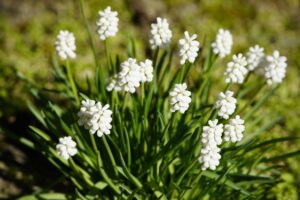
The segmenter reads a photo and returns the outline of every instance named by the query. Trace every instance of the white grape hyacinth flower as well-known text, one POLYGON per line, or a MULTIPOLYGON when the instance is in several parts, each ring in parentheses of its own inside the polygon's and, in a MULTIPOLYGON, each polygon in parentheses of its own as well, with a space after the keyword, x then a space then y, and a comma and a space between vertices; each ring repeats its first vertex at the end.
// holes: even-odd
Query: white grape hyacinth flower
POLYGON ((140 70, 141 78, 141 82, 151 82, 153 79, 153 64, 151 60, 147 59, 143 62, 140 62, 140 70))
POLYGON ((123 90, 127 92, 133 93, 137 90, 135 89, 140 86, 141 77, 141 71, 140 67, 137 63, 136 59, 130 58, 128 60, 122 63, 121 64, 121 70, 118 74, 118 78, 117 82, 118 86, 122 88, 123 90))
POLYGON ((191 62, 189 63, 194 63, 196 58, 198 55, 199 47, 200 43, 196 40, 198 35, 194 34, 190 36, 188 32, 186 30, 184 33, 184 38, 183 38, 179 40, 179 44, 181 47, 179 54, 181 58, 180 63, 182 65, 187 61, 191 62))
POLYGON ((63 159, 67 160, 71 157, 77 154, 78 151, 76 147, 76 142, 69 136, 65 136, 67 137, 63 137, 59 138, 59 142, 56 146, 56 148, 58 155, 62 157, 63 159))
POLYGON ((204 146, 216 146, 221 144, 222 142, 223 124, 218 124, 218 120, 216 119, 214 120, 209 120, 208 122, 208 126, 204 126, 202 132, 202 136, 201 141, 204 146))
POLYGON ((282 81, 285 77, 286 73, 287 63, 286 64, 287 58, 284 56, 280 56, 280 55, 279 51, 275 50, 272 55, 267 56, 264 68, 264 75, 267 81, 267 84, 271 85, 275 83, 281 83, 282 81))
POLYGON ((88 99, 82 101, 80 110, 78 113, 79 121, 78 119, 78 124, 85 127, 85 129, 88 129, 91 134, 93 134, 97 133, 97 136, 100 137, 104 134, 108 135, 109 133, 110 135, 110 130, 112 127, 111 123, 112 121, 112 112, 109 108, 109 106, 107 103, 104 107, 100 102, 97 102, 93 100, 88 99))
POLYGON ((153 49, 160 48, 166 48, 169 46, 172 36, 172 32, 169 28, 169 24, 167 20, 168 19, 158 17, 156 23, 151 24, 150 40, 149 40, 151 48, 153 49))
POLYGON ((227 67, 225 73, 224 72, 225 78, 225 82, 228 83, 238 83, 240 84, 244 82, 245 77, 248 72, 248 69, 246 68, 247 62, 245 57, 240 53, 236 55, 233 55, 233 57, 232 61, 227 64, 227 67))
POLYGON ((263 60, 264 56, 264 48, 260 47, 259 45, 255 45, 255 46, 249 48, 249 51, 247 53, 247 67, 249 71, 252 71, 256 69, 263 60))
POLYGON ((175 85, 174 89, 170 92, 170 95, 171 97, 169 102, 171 107, 170 110, 172 112, 179 111, 180 113, 184 113, 189 107, 191 100, 190 95, 191 97, 191 92, 187 90, 187 84, 185 83, 181 84, 175 84, 175 85))
POLYGON ((210 169, 214 171, 219 164, 219 160, 221 159, 220 151, 220 148, 218 147, 222 142, 223 124, 218 124, 218 120, 216 119, 214 120, 209 120, 208 122, 208 126, 204 126, 202 132, 202 136, 201 141, 202 145, 201 154, 198 160, 202 165, 202 170, 210 169))
POLYGON ((55 42, 55 47, 56 51, 62 60, 65 60, 69 58, 72 59, 76 58, 76 52, 75 54, 76 49, 75 38, 73 33, 66 30, 61 30, 59 33, 55 42))
POLYGON ((233 114, 236 108, 236 104, 237 102, 236 98, 233 97, 234 93, 231 91, 226 91, 225 93, 221 92, 222 93, 219 93, 217 101, 216 101, 214 106, 217 110, 218 108, 218 116, 219 116, 225 119, 228 119, 231 114, 233 114))
POLYGON ((243 132, 245 131, 244 120, 239 117, 241 116, 237 115, 235 118, 231 119, 230 120, 229 124, 227 124, 225 125, 224 136, 224 140, 226 141, 230 141, 234 143, 242 140, 243 136, 243 132))
POLYGON ((231 53, 232 45, 233 45, 233 41, 231 33, 228 30, 220 29, 219 28, 215 41, 211 44, 214 54, 220 55, 219 56, 222 58, 231 53))
POLYGON ((121 91, 122 89, 122 88, 119 84, 119 82, 118 75, 116 74, 108 80, 108 83, 106 87, 106 90, 110 92, 110 91, 114 90, 115 91, 121 91))
POLYGON ((96 23, 97 27, 97 32, 101 40, 105 40, 109 37, 111 37, 115 36, 118 31, 118 24, 119 20, 117 11, 113 11, 112 12, 111 7, 107 7, 105 10, 101 11, 99 11, 98 18, 96 23))
POLYGON ((221 156, 219 152, 220 152, 220 148, 216 147, 218 146, 214 146, 206 145, 208 146, 204 146, 201 150, 201 154, 198 160, 202 165, 201 168, 203 171, 208 169, 212 170, 216 170, 216 168, 220 163, 221 156))

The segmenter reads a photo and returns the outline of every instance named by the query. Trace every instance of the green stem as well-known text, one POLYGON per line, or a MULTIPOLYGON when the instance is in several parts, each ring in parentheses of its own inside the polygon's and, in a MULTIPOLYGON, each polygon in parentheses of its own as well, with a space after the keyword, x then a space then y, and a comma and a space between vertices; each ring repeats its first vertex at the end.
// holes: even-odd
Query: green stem
POLYGON ((227 83, 225 88, 224 91, 224 92, 228 91, 231 85, 231 83, 227 83))
POLYGON ((95 152, 97 153, 99 151, 97 147, 96 140, 95 142, 94 134, 90 134, 90 137, 92 144, 93 147, 95 152))
POLYGON ((209 122, 207 121, 212 120, 216 119, 217 115, 217 110, 213 108, 212 111, 211 111, 209 116, 206 121, 209 122))
POLYGON ((176 182, 177 186, 179 186, 179 185, 186 174, 190 171, 191 171, 191 170, 196 163, 198 162, 198 158, 194 160, 186 169, 181 175, 178 179, 177 184, 176 182))
POLYGON ((76 101, 77 106, 81 105, 80 104, 80 101, 78 95, 77 89, 73 78, 71 70, 69 61, 67 59, 66 63, 66 67, 69 83, 70 85, 74 96, 76 101))
POLYGON ((145 92, 145 88, 144 83, 141 83, 141 104, 143 109, 144 104, 145 92))
POLYGON ((171 127, 173 126, 174 119, 176 118, 176 114, 178 113, 172 113, 171 119, 170 119, 168 123, 165 127, 162 134, 163 136, 163 141, 165 140, 164 144, 165 143, 166 145, 169 140, 170 135, 168 131, 167 130, 171 127))
POLYGON ((243 83, 241 84, 239 88, 236 96, 238 97, 243 89, 245 88, 245 85, 250 76, 251 76, 252 72, 250 72, 252 71, 248 72, 245 78, 243 83))
POLYGON ((72 157, 71 157, 68 159, 69 163, 69 164, 74 171, 78 176, 79 177, 83 179, 85 183, 89 185, 90 187, 94 185, 94 184, 90 179, 90 178, 89 174, 84 171, 75 163, 72 157))
POLYGON ((158 55, 159 53, 159 48, 156 48, 153 55, 153 65, 156 70, 156 68, 158 55))
MULTIPOLYGON (((188 189, 184 192, 187 192, 184 199, 191 199, 191 197, 193 193, 195 188, 193 188, 192 187, 193 187, 193 185, 197 184, 201 178, 203 173, 203 172, 202 170, 194 180, 190 186, 190 187, 187 187, 193 189, 188 189)), ((200 196, 199 198, 201 199, 200 196)))
POLYGON ((109 145, 105 137, 105 135, 104 135, 101 137, 105 147, 108 153, 110 159, 113 166, 114 173, 117 175, 118 175, 117 166, 113 155, 109 145))
POLYGON ((255 99, 261 90, 264 88, 265 84, 261 85, 259 85, 257 90, 256 90, 254 94, 248 102, 247 100, 247 103, 242 107, 238 113, 238 114, 243 113, 248 107, 252 107, 250 106, 255 100, 255 99))
POLYGON ((128 132, 125 128, 125 137, 126 141, 127 153, 127 160, 128 162, 127 161, 129 168, 131 165, 131 154, 130 141, 128 132))
POLYGON ((186 64, 187 66, 186 62, 182 67, 180 74, 180 82, 181 84, 184 80, 184 76, 186 68, 186 64))
POLYGON ((108 69, 109 71, 113 70, 111 68, 110 61, 108 51, 107 45, 108 47, 107 40, 104 40, 104 49, 107 63, 108 69))
POLYGON ((158 62, 159 48, 156 48, 156 49, 153 56, 153 61, 154 73, 153 80, 151 86, 155 89, 153 90, 155 94, 157 92, 157 88, 158 72, 158 62))
POLYGON ((98 165, 100 173, 101 174, 103 178, 107 183, 113 190, 114 191, 118 194, 121 194, 121 192, 118 186, 114 184, 112 180, 109 177, 105 171, 103 167, 103 163, 100 152, 99 151, 97 152, 98 156, 98 165))
POLYGON ((89 43, 94 56, 94 60, 96 65, 96 71, 97 75, 96 76, 96 83, 98 91, 102 93, 100 94, 103 95, 98 97, 103 97, 104 100, 106 98, 105 79, 105 73, 104 68, 101 68, 98 55, 96 50, 95 43, 93 39, 93 36, 90 30, 89 25, 87 19, 85 15, 84 8, 84 0, 80 0, 80 9, 83 19, 86 30, 88 34, 89 43), (98 81, 101 84, 99 85, 98 86, 98 81))

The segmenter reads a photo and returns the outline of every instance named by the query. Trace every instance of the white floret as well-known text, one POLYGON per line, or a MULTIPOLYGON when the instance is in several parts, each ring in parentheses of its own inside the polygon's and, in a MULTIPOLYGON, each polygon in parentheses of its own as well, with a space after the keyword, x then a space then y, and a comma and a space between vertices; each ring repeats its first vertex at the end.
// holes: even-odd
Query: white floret
POLYGON ((147 59, 143 62, 140 62, 140 68, 141 82, 151 82, 153 79, 153 65, 151 60, 147 59))
POLYGON ((141 76, 141 72, 140 67, 137 63, 136 59, 130 58, 128 60, 122 63, 121 64, 121 70, 118 74, 118 84, 123 90, 127 92, 133 93, 137 90, 135 89, 140 86, 141 76))
POLYGON ((207 145, 209 146, 204 146, 201 150, 201 154, 198 160, 202 164, 201 168, 203 171, 207 169, 214 170, 216 170, 216 168, 220 163, 221 156, 219 152, 220 152, 220 148, 219 148, 216 146, 211 146, 207 145))
POLYGON ((209 120, 208 122, 208 126, 204 126, 203 128, 202 137, 201 141, 204 146, 216 146, 221 144, 222 142, 223 124, 218 124, 218 120, 216 119, 214 120, 209 120))
POLYGON ((191 62, 189 63, 194 63, 196 58, 198 55, 199 47, 200 43, 196 40, 198 35, 194 34, 191 37, 187 31, 184 32, 184 33, 184 38, 183 38, 179 40, 179 44, 181 47, 179 54, 181 58, 180 63, 182 65, 187 61, 191 62))
POLYGON ((238 83, 240 84, 244 82, 245 77, 248 72, 247 67, 246 69, 247 62, 245 57, 240 53, 238 55, 234 55, 233 58, 233 60, 227 64, 227 66, 226 70, 224 74, 225 76, 225 82, 228 83, 238 83))
POLYGON ((151 48, 153 49, 160 48, 166 48, 169 46, 172 36, 172 32, 169 28, 169 24, 167 20, 167 19, 162 18, 158 17, 156 23, 151 24, 150 40, 149 40, 151 48))
POLYGON ((284 56, 280 56, 280 54, 278 50, 274 51, 272 55, 267 56, 264 65, 264 75, 266 79, 268 84, 271 85, 275 83, 281 83, 282 81, 285 77, 286 73, 287 63, 286 64, 287 58, 284 56))
POLYGON ((184 84, 175 84, 175 85, 174 89, 170 92, 170 97, 171 97, 169 102, 171 107, 170 110, 172 112, 178 111, 182 113, 184 113, 189 107, 191 100, 190 95, 191 97, 191 92, 187 90, 186 91, 187 87, 186 83, 182 83, 184 84))
POLYGON ((99 102, 92 100, 87 99, 82 101, 80 110, 78 113, 79 121, 78 119, 78 123, 80 126, 84 126, 87 130, 88 129, 91 134, 93 134, 97 133, 97 136, 101 137, 104 134, 110 134, 110 130, 112 127, 111 123, 112 119, 111 114, 112 116, 112 112, 109 108, 109 105, 107 104, 104 106, 99 102))
POLYGON ((264 56, 264 48, 262 48, 258 45, 256 45, 254 46, 249 48, 249 51, 247 53, 247 63, 248 63, 247 67, 249 71, 252 71, 256 69, 263 60, 264 56))
POLYGON ((73 139, 69 136, 65 136, 67 137, 63 137, 59 138, 59 142, 56 146, 57 153, 62 157, 66 160, 73 156, 77 154, 76 142, 72 140, 73 139))
POLYGON ((221 58, 225 57, 225 56, 230 54, 231 52, 233 41, 231 33, 227 30, 221 29, 219 29, 215 40, 212 44, 212 48, 214 53, 215 54, 219 55, 221 58))
POLYGON ((225 127, 224 136, 224 140, 227 141, 236 142, 241 141, 241 140, 243 137, 243 132, 245 131, 244 120, 239 117, 241 116, 237 115, 235 118, 230 120, 229 124, 226 124, 225 127))
POLYGON ((118 18, 118 14, 116 11, 112 11, 110 7, 107 7, 105 10, 101 11, 99 11, 98 19, 96 23, 97 27, 97 32, 101 40, 105 40, 109 37, 111 37, 115 36, 118 31, 118 23, 119 19, 118 18))
POLYGON ((55 42, 55 47, 56 51, 62 60, 65 60, 69 58, 72 59, 76 58, 76 52, 75 54, 76 47, 74 34, 70 32, 65 30, 61 30, 59 33, 55 42))
POLYGON ((218 109, 218 116, 219 116, 225 119, 228 119, 231 114, 233 114, 236 108, 236 102, 237 102, 235 98, 233 97, 234 93, 231 91, 226 91, 225 93, 221 92, 218 96, 218 100, 215 103, 214 107, 217 109, 218 109))
POLYGON ((209 120, 208 122, 208 126, 204 126, 202 132, 202 136, 201 141, 202 145, 201 154, 198 160, 202 164, 202 168, 200 169, 204 170, 208 169, 215 170, 218 165, 219 165, 219 161, 221 158, 220 152, 220 148, 218 147, 222 142, 223 124, 218 124, 218 120, 216 119, 214 120, 209 120))

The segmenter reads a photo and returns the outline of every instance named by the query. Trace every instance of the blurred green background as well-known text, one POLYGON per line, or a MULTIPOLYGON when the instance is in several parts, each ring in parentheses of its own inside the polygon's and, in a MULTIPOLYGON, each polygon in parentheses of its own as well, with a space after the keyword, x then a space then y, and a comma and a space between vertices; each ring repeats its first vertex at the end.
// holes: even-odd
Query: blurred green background
MULTIPOLYGON (((213 39, 217 30, 222 27, 231 30, 234 40, 233 53, 246 52, 249 47, 258 44, 264 47, 267 54, 277 49, 288 58, 288 67, 287 76, 280 89, 272 98, 265 109, 273 112, 274 116, 281 115, 284 119, 267 133, 267 137, 292 136, 300 136, 300 8, 300 0, 227 0, 167 0, 163 1, 155 0, 113 0, 108 1, 92 0, 85 2, 85 9, 92 31, 96 31, 95 22, 99 11, 109 5, 119 12, 120 22, 120 30, 116 38, 109 40, 109 46, 115 52, 123 50, 131 37, 137 41, 137 47, 140 57, 144 57, 145 52, 139 49, 148 48, 148 38, 149 26, 157 16, 167 17, 174 35, 173 43, 182 35, 184 30, 198 34, 200 42, 207 41, 203 45, 208 45, 213 39)), ((65 29, 75 32, 78 58, 73 63, 76 72, 76 79, 81 80, 93 76, 94 64, 92 53, 88 46, 87 37, 79 7, 79 0, 64 1, 60 0, 1 0, 0 5, 0 120, 1 126, 0 133, 0 198, 16 196, 38 190, 52 183, 44 177, 55 177, 59 173, 38 154, 22 147, 12 139, 12 133, 27 135, 27 126, 32 120, 26 106, 26 100, 30 99, 26 94, 24 85, 16 74, 21 73, 30 79, 48 88, 53 87, 51 73, 51 56, 53 52, 53 46, 58 30, 65 29)), ((296 199, 300 192, 300 158, 299 156, 282 163, 286 170, 282 177, 285 181, 276 188, 274 192, 278 199, 296 199)), ((300 149, 299 141, 292 143, 285 143, 274 148, 274 153, 300 149)), ((93 35, 101 54, 103 47, 96 34, 93 35)))

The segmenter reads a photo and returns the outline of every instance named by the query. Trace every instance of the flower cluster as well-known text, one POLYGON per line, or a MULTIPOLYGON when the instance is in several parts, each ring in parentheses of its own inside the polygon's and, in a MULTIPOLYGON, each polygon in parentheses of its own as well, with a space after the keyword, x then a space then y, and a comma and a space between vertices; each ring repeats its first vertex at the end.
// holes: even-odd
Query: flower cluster
POLYGON ((215 40, 211 45, 214 53, 219 55, 222 58, 231 53, 231 49, 232 47, 233 41, 231 33, 227 30, 221 29, 219 29, 215 40))
POLYGON ((151 60, 147 59, 143 62, 140 62, 140 70, 141 78, 141 82, 151 82, 153 79, 153 64, 151 60))
POLYGON ((220 150, 219 146, 222 142, 223 124, 218 124, 218 120, 217 119, 212 121, 210 119, 208 122, 208 126, 204 126, 203 129, 202 136, 201 140, 202 144, 201 154, 198 160, 202 165, 202 170, 210 169, 214 171, 219 164, 219 160, 221 159, 221 155, 219 154, 220 150))
POLYGON ((187 31, 185 31, 184 34, 184 38, 183 38, 179 40, 179 44, 181 47, 180 51, 179 53, 181 58, 180 63, 182 66, 187 60, 191 63, 194 63, 195 60, 198 55, 199 47, 200 44, 197 40, 196 42, 197 35, 195 34, 194 33, 191 37, 187 31))
POLYGON ((180 113, 184 113, 188 108, 191 101, 190 95, 191 97, 191 92, 187 90, 186 91, 187 87, 186 83, 182 83, 184 84, 175 84, 175 85, 174 89, 170 92, 170 95, 171 97, 169 102, 171 106, 170 112, 180 111, 180 113))
POLYGON ((65 136, 67 137, 63 137, 59 138, 59 142, 56 146, 57 153, 62 157, 66 160, 73 156, 77 154, 76 142, 72 140, 73 139, 69 136, 65 136))
POLYGON ((137 90, 135 89, 140 86, 141 77, 140 72, 141 72, 140 67, 137 63, 136 59, 130 58, 128 60, 122 63, 121 64, 121 70, 118 74, 118 82, 117 84, 127 92, 133 93, 137 90))
POLYGON ((264 48, 262 48, 258 45, 253 46, 255 47, 250 47, 248 52, 247 53, 247 63, 248 63, 247 67, 249 71, 252 71, 256 69, 263 60, 264 56, 264 48))
MULTIPOLYGON (((201 141, 202 145, 201 154, 198 159, 202 166, 202 170, 210 169, 215 170, 219 164, 221 158, 219 146, 222 144, 222 135, 224 131, 224 141, 238 142, 242 140, 245 129, 244 120, 238 115, 231 119, 228 119, 235 113, 237 101, 232 91, 220 92, 214 106, 217 112, 217 119, 208 120, 208 125, 203 127, 201 141), (226 121, 226 125, 219 123, 218 119, 226 121)), ((279 83, 285 78, 287 64, 286 57, 280 55, 278 51, 274 51, 272 55, 268 56, 264 56, 264 49, 257 45, 250 47, 245 58, 241 53, 233 56, 232 61, 228 63, 224 74, 226 83, 243 83, 246 75, 249 71, 262 70, 268 84, 279 83)), ((122 91, 135 93, 137 89, 142 83, 153 81, 153 62, 149 59, 139 62, 134 58, 129 58, 120 64, 120 71, 111 77, 106 88, 109 91, 122 91)), ((78 115, 78 124, 88 130, 92 134, 96 133, 99 137, 110 134, 112 118, 112 112, 107 104, 103 106, 100 102, 88 99, 81 101, 81 105, 78 115)), ((118 13, 109 7, 104 10, 99 12, 97 23, 97 32, 101 40, 105 40, 109 37, 115 36, 118 31, 118 13)), ((172 35, 167 19, 157 17, 156 23, 151 24, 151 29, 149 42, 152 49, 163 48, 168 47, 171 41, 172 35)), ((176 112, 185 113, 188 109, 191 102, 191 92, 187 90, 187 83, 175 84, 174 89, 170 91, 169 96, 170 112, 176 112)), ((197 58, 200 44, 197 40, 197 34, 190 35, 186 30, 183 38, 179 39, 180 52, 179 50, 180 64, 183 65, 187 62, 194 63, 197 58)), ((60 31, 55 42, 56 51, 62 59, 75 58, 76 54, 75 52, 76 48, 74 34, 67 31, 60 31)), ((219 29, 215 41, 211 44, 212 52, 222 58, 230 54, 232 49, 233 41, 231 33, 227 30, 219 29)), ((59 138, 59 144, 56 145, 57 153, 65 159, 68 159, 77 153, 76 144, 70 136, 59 138)))
POLYGON ((234 55, 233 58, 233 60, 227 64, 227 66, 226 70, 224 74, 225 76, 225 82, 228 83, 238 83, 240 84, 244 82, 245 76, 246 75, 248 71, 246 67, 247 63, 246 59, 240 52, 238 55, 234 55))
POLYGON ((203 129, 202 137, 201 141, 205 146, 209 145, 210 146, 216 146, 221 144, 222 142, 223 124, 218 124, 218 120, 217 119, 212 121, 210 120, 208 121, 208 125, 210 126, 204 126, 203 129))
POLYGON ((239 117, 241 116, 237 115, 234 119, 230 119, 230 120, 229 124, 225 125, 224 138, 225 141, 230 141, 235 143, 236 142, 241 141, 241 140, 243 137, 243 132, 245 131, 244 120, 239 117))
POLYGON ((218 94, 218 99, 215 103, 214 107, 218 109, 218 116, 219 116, 225 119, 228 119, 231 114, 235 111, 236 107, 236 100, 233 96, 234 93, 231 91, 227 91, 224 93, 222 92, 218 94))
POLYGON ((113 76, 110 80, 106 88, 109 91, 115 90, 116 91, 124 90, 124 91, 132 93, 135 93, 136 89, 140 86, 140 82, 151 82, 153 78, 153 70, 152 61, 148 59, 147 59, 143 62, 137 63, 137 60, 133 58, 129 58, 128 60, 121 63, 121 71, 117 74, 113 76))
POLYGON ((281 83, 284 78, 285 77, 287 64, 286 61, 287 60, 285 56, 280 56, 279 50, 278 52, 277 50, 273 52, 273 54, 266 57, 264 65, 264 75, 267 80, 267 83, 270 85, 274 83, 281 83))
POLYGON ((59 33, 55 42, 55 47, 57 52, 61 59, 65 60, 68 58, 74 59, 76 56, 75 49, 76 51, 75 39, 74 34, 70 32, 65 30, 61 30, 59 33))
POLYGON ((156 23, 151 24, 150 40, 149 41, 152 49, 160 48, 164 48, 168 47, 172 37, 172 32, 169 28, 169 24, 167 20, 167 19, 162 18, 158 17, 156 23))
POLYGON ((106 40, 106 38, 110 37, 115 36, 118 31, 118 23, 119 19, 118 18, 118 14, 116 11, 112 11, 110 7, 108 7, 103 11, 99 11, 98 19, 96 23, 97 27, 97 32, 101 40, 106 40))
POLYGON ((85 129, 88 129, 91 134, 95 134, 97 131, 97 136, 100 137, 104 134, 110 134, 110 129, 112 128, 111 123, 112 119, 111 114, 112 116, 112 112, 109 108, 109 106, 107 103, 104 107, 100 102, 93 101, 95 100, 86 99, 81 102, 81 107, 79 113, 78 111, 78 116, 79 118, 78 123, 80 126, 84 126, 85 129))

